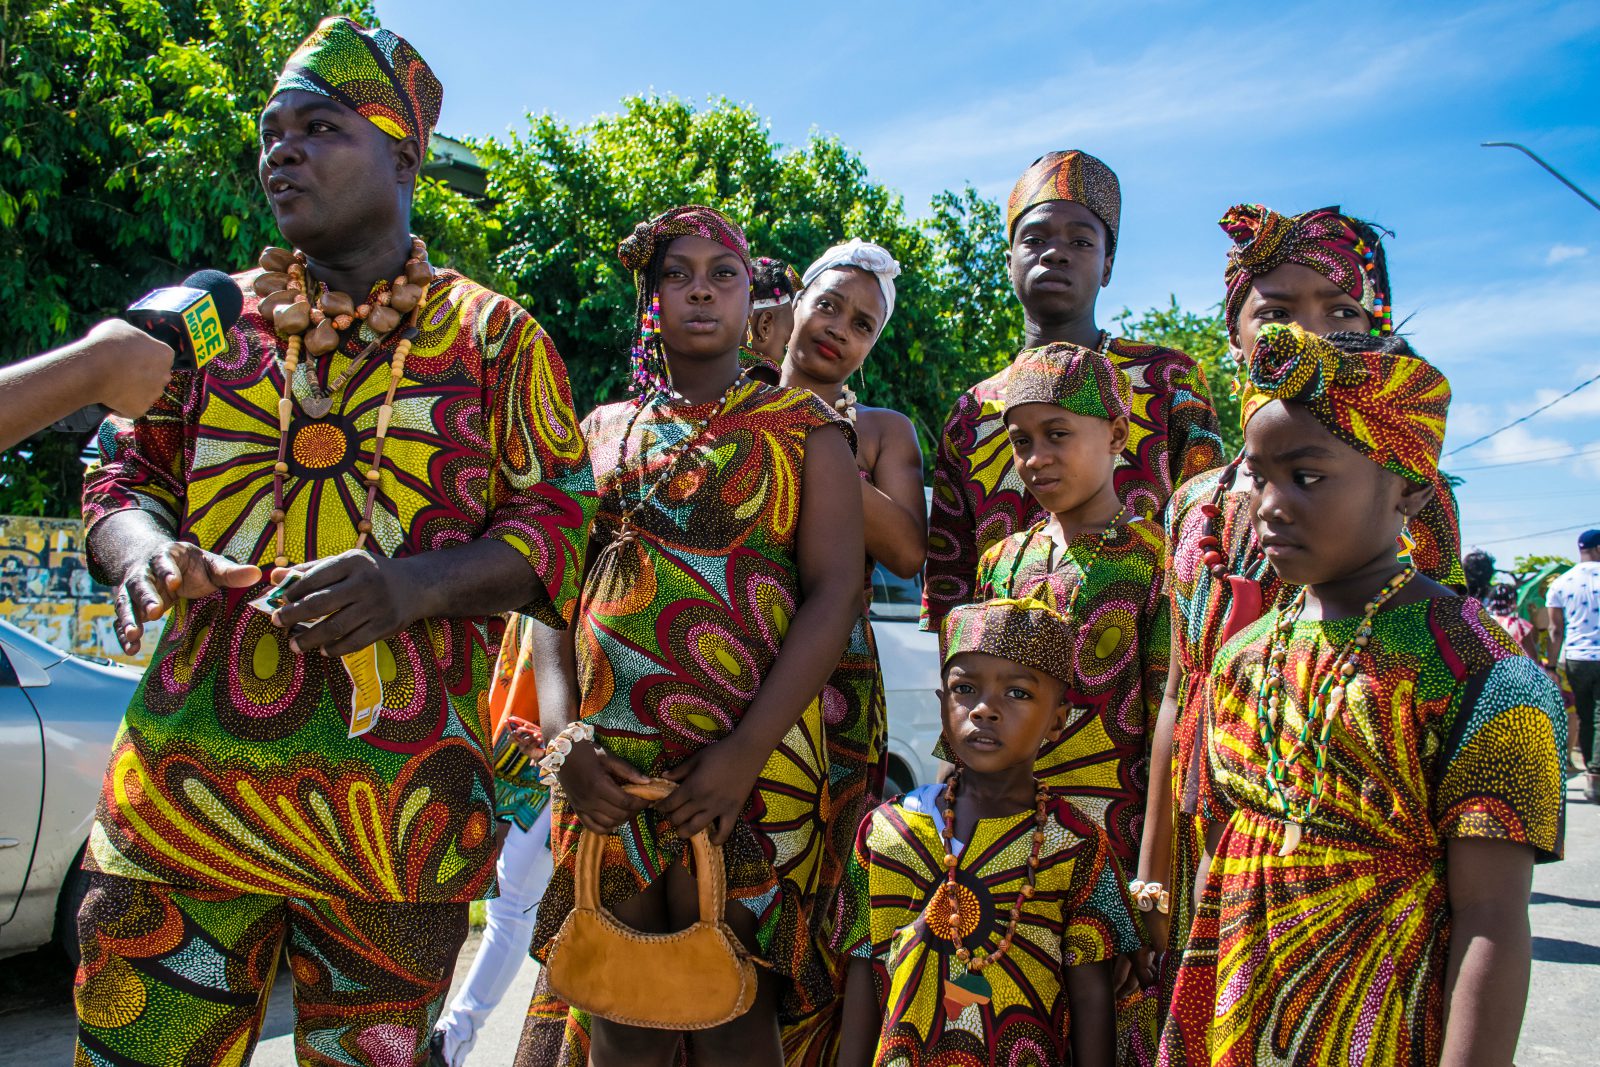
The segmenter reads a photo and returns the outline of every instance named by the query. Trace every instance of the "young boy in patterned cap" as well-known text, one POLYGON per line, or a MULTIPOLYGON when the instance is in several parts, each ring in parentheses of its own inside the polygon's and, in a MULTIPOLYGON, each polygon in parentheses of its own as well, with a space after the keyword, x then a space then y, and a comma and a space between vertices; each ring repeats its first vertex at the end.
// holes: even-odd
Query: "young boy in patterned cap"
POLYGON ((1450 393, 1445 378, 1398 339, 1350 333, 1319 337, 1276 323, 1260 331, 1241 401, 1250 489, 1248 516, 1268 561, 1285 583, 1301 587, 1220 649, 1209 677, 1199 787, 1209 859, 1202 859, 1202 893, 1179 971, 1161 1059, 1170 1065, 1510 1063, 1514 1052, 1531 969, 1527 905, 1534 863, 1559 858, 1563 833, 1565 720, 1556 688, 1475 601, 1417 572, 1408 530, 1434 491, 1450 393))
MULTIPOLYGON (((1025 344, 1031 350, 1057 341, 1073 348, 1104 352, 1130 378, 1133 396, 1129 428, 1116 475, 1116 493, 1134 515, 1159 516, 1177 483, 1223 462, 1216 418, 1203 376, 1194 361, 1179 351, 1108 336, 1095 322, 1097 292, 1110 281, 1120 226, 1120 186, 1114 173, 1101 161, 1081 151, 1050 152, 1030 165, 1013 188, 1006 209, 1007 258, 1013 285, 1023 309, 1025 344)), ((1007 448, 1001 403, 1010 372, 1010 366, 963 393, 949 413, 937 459, 928 540, 923 627, 932 630, 952 607, 975 598, 977 564, 988 547, 1046 517, 1042 508, 1027 494, 1007 448)))
POLYGON ((741 351, 741 361, 747 376, 772 385, 778 384, 788 342, 794 326, 796 296, 801 286, 801 279, 795 268, 781 260, 765 256, 754 259, 752 267, 752 298, 745 345, 741 351))
POLYGON ((878 807, 860 827, 849 868, 836 944, 852 957, 840 1065, 878 1064, 1020 1063, 1109 1067, 1114 1061, 1111 959, 1138 946, 1142 936, 1122 887, 1121 868, 1102 828, 1035 778, 1035 764, 1042 747, 1061 735, 1067 716, 1073 627, 1047 604, 1031 599, 1001 599, 959 607, 946 618, 942 636, 943 688, 940 693, 943 736, 958 765, 948 783, 927 785, 878 807))
MULTIPOLYGON (((1131 514, 1114 489, 1114 469, 1128 432, 1131 388, 1127 376, 1101 353, 1058 345, 1022 352, 1011 368, 1002 413, 1016 469, 1032 498, 1049 517, 989 548, 978 566, 979 597, 1031 596, 1045 601, 1065 617, 1071 632, 1067 727, 1040 753, 1035 774, 1055 793, 1067 798, 1104 828, 1125 871, 1136 870, 1148 781, 1147 740, 1164 688, 1170 630, 1164 581, 1165 541, 1158 520, 1131 514)), ((1130 982, 1117 998, 1119 1063, 1153 1064, 1157 1026, 1154 996, 1130 982)))

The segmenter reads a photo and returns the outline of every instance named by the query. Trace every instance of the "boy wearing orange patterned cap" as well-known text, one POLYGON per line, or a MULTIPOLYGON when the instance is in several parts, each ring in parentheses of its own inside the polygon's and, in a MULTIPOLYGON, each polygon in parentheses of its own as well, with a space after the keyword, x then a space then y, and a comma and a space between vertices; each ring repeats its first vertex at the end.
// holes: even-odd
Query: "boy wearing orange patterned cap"
MULTIPOLYGON (((1080 151, 1051 152, 1035 161, 1018 180, 1006 208, 1007 259, 1015 292, 1023 308, 1025 344, 1029 350, 1057 342, 1107 355, 1130 379, 1133 397, 1128 431, 1115 476, 1117 494, 1133 515, 1159 516, 1177 484, 1222 462, 1220 437, 1207 386, 1195 361, 1179 351, 1112 337, 1096 325, 1095 308, 1099 290, 1109 283, 1120 231, 1121 191, 1115 174, 1100 160, 1080 151)), ((932 630, 951 608, 975 598, 978 561, 990 546, 1046 517, 1042 508, 1029 497, 1006 448, 1001 402, 1011 367, 966 390, 949 413, 937 458, 929 528, 923 626, 932 630)))
POLYGON ((948 784, 930 784, 880 806, 862 823, 847 872, 836 944, 852 957, 840 1064, 1028 1063, 1110 1066, 1115 1060, 1110 960, 1141 944, 1139 925, 1122 890, 1121 869, 1103 829, 1035 778, 1034 763, 1042 747, 1061 734, 1067 715, 1067 681, 1071 672, 1071 626, 1048 605, 1032 599, 1001 599, 959 607, 947 617, 942 635, 943 689, 940 693, 944 740, 958 765, 948 784))

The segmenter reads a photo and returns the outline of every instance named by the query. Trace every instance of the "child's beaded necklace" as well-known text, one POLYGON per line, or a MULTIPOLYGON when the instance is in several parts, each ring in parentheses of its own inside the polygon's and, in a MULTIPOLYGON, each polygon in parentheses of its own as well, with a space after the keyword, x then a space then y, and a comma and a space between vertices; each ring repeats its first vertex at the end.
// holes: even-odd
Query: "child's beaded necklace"
POLYGON ((1292 631, 1303 610, 1307 594, 1304 588, 1278 617, 1270 639, 1257 704, 1258 733, 1267 757, 1265 781, 1268 795, 1285 823, 1284 839, 1277 855, 1287 856, 1299 846, 1304 825, 1320 805, 1325 780, 1328 744, 1334 719, 1333 696, 1337 691, 1341 707, 1346 701, 1348 687, 1359 671, 1361 656, 1370 642, 1376 612, 1416 576, 1415 568, 1407 566, 1390 578, 1368 602, 1356 631, 1334 659, 1330 670, 1319 682, 1312 678, 1312 695, 1298 735, 1282 752, 1284 670, 1292 631), (1313 751, 1313 775, 1310 795, 1301 811, 1295 811, 1285 783, 1287 769, 1311 743, 1313 730, 1316 734, 1313 751))
POLYGON ((954 847, 955 801, 960 775, 958 766, 946 783, 941 839, 944 847, 945 884, 928 907, 933 908, 943 904, 949 909, 947 917, 950 929, 950 941, 956 945, 955 958, 965 965, 965 973, 954 980, 946 975, 944 984, 946 1000, 958 1003, 987 1003, 993 990, 983 972, 1003 959, 1012 947, 1024 903, 1036 895, 1035 883, 1045 837, 1044 828, 1048 820, 1049 790, 1043 783, 1036 782, 1035 823, 1024 881, 1013 903, 1005 931, 993 952, 989 954, 982 946, 969 950, 964 943, 956 873, 960 863, 954 847))

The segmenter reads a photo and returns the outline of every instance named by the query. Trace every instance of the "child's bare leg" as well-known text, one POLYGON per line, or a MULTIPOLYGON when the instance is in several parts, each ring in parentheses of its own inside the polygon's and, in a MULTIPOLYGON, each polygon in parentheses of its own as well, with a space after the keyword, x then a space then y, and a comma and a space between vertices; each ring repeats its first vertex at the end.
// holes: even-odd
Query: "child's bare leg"
MULTIPOLYGON (((777 1014, 778 982, 770 972, 758 967, 758 989, 754 1004, 743 1016, 721 1026, 688 1034, 694 1067, 782 1067, 783 1057, 777 1014)), ((669 907, 674 928, 685 928, 698 919, 698 887, 687 870, 678 865, 667 874, 669 907)), ((747 950, 757 952, 757 921, 755 915, 742 905, 731 902, 726 907, 725 918, 747 950)))
MULTIPOLYGON (((676 1062, 676 1055, 682 1033, 629 1026, 592 1017, 589 1064, 594 1067, 669 1067, 676 1062)), ((665 933, 681 928, 671 923, 665 879, 659 879, 638 895, 620 903, 611 909, 616 918, 625 925, 642 932, 665 933)))

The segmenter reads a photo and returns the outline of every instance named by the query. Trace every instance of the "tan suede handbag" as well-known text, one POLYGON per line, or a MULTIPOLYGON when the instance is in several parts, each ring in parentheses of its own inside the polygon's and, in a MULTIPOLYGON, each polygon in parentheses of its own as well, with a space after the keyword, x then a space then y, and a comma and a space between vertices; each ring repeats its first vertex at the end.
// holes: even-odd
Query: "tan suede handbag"
MULTIPOLYGON (((756 963, 724 920, 726 889, 722 851, 702 829, 690 840, 698 886, 699 919, 689 928, 669 934, 648 934, 626 927, 599 903, 599 875, 606 838, 585 830, 580 834, 575 869, 575 906, 552 941, 546 964, 550 989, 574 1007, 615 1023, 644 1028, 687 1031, 709 1029, 737 1019, 751 1008, 757 991, 756 963)), ((649 786, 623 786, 629 793, 655 801, 669 795, 677 783, 655 778, 649 786)))

